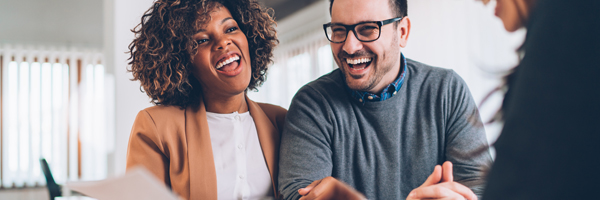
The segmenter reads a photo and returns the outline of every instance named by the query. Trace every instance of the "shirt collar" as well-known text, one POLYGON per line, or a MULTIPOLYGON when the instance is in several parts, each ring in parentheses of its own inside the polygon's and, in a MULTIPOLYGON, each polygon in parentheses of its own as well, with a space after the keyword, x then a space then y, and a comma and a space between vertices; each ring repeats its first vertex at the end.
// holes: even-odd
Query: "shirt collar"
POLYGON ((363 105, 367 102, 374 102, 387 100, 397 94, 403 83, 405 77, 406 71, 406 59, 402 53, 401 55, 401 70, 399 75, 397 79, 384 88, 380 94, 375 94, 368 92, 359 91, 350 89, 346 83, 346 88, 348 92, 350 92, 351 97, 359 103, 363 105))

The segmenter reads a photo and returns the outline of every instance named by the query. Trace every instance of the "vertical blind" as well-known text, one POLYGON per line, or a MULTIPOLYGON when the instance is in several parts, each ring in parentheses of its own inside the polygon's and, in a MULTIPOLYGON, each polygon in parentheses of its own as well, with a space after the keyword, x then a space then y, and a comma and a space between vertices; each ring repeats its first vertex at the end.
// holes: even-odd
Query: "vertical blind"
POLYGON ((274 53, 274 64, 268 68, 267 80, 258 92, 250 92, 249 94, 252 99, 256 101, 265 102, 288 108, 294 95, 302 86, 319 77, 332 71, 336 67, 330 49, 329 42, 325 39, 319 38, 314 40, 302 41, 305 42, 303 46, 290 47, 286 46, 281 47, 274 53))
POLYGON ((0 181, 3 188, 20 187, 28 187, 45 185, 45 180, 38 159, 45 158, 48 162, 55 180, 60 184, 70 180, 91 180, 105 178, 107 169, 106 150, 108 133, 112 130, 107 129, 109 105, 108 93, 112 92, 112 77, 105 73, 102 54, 95 50, 84 50, 60 48, 31 47, 5 45, 0 47, 1 97, 2 127, 0 128, 1 148, 0 181))

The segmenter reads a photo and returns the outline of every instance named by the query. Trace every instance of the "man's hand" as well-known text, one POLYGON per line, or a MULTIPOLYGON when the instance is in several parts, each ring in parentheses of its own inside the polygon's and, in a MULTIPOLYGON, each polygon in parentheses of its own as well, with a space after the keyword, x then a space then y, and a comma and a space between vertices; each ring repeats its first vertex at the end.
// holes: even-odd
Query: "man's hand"
POLYGON ((467 187, 459 183, 453 181, 452 168, 452 162, 447 161, 441 166, 437 165, 433 172, 423 184, 419 187, 413 190, 409 195, 406 200, 430 199, 447 200, 477 200, 477 196, 467 187))
POLYGON ((332 177, 327 177, 320 180, 316 180, 306 187, 298 190, 298 193, 303 196, 299 200, 311 200, 315 199, 322 200, 332 200, 336 199, 345 200, 364 200, 366 199, 362 194, 355 190, 351 187, 336 179, 332 177))

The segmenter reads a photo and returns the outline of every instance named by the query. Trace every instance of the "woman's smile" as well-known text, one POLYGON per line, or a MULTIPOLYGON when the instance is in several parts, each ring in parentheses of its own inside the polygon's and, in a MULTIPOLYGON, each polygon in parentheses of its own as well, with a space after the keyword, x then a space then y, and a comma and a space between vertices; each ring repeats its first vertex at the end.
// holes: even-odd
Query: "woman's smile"
POLYGON ((241 61, 241 57, 239 54, 235 53, 228 53, 222 56, 220 57, 222 57, 215 65, 218 73, 222 74, 226 76, 236 76, 242 72, 244 68, 243 64, 241 61))

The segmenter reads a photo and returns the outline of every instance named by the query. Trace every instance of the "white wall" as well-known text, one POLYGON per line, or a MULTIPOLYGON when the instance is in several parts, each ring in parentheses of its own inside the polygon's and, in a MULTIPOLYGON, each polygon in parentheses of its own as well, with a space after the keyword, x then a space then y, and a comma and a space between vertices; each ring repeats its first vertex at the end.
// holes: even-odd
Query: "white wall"
POLYGON ((106 29, 104 37, 107 42, 105 44, 105 54, 107 62, 107 68, 112 68, 115 76, 115 120, 114 153, 108 156, 112 158, 109 168, 109 176, 119 175, 125 173, 127 145, 132 125, 137 113, 144 108, 151 106, 148 96, 140 91, 140 86, 139 82, 130 81, 132 74, 127 72, 129 54, 124 53, 128 50, 128 46, 134 38, 134 34, 129 30, 134 28, 140 21, 143 14, 152 4, 153 0, 104 0, 105 12, 105 29, 106 29))
POLYGON ((0 43, 16 43, 23 44, 73 46, 79 46, 97 48, 102 48, 102 19, 102 0, 2 0, 0 3, 0 43))
MULTIPOLYGON (((402 50, 406 57, 431 65, 455 70, 465 81, 469 87, 473 97, 478 105, 484 122, 489 120, 499 107, 503 96, 498 92, 482 105, 480 105, 485 95, 501 84, 501 79, 504 72, 517 65, 518 61, 516 50, 522 43, 525 31, 521 30, 515 33, 509 33, 504 30, 502 23, 494 14, 495 0, 485 7, 480 1, 466 0, 408 0, 408 15, 412 23, 412 27, 408 42, 408 46, 402 50)), ((497 138, 502 124, 489 124, 485 126, 488 137, 488 141, 493 142, 497 138)))

